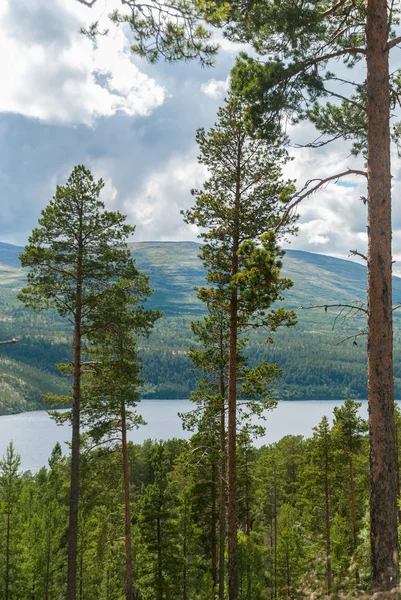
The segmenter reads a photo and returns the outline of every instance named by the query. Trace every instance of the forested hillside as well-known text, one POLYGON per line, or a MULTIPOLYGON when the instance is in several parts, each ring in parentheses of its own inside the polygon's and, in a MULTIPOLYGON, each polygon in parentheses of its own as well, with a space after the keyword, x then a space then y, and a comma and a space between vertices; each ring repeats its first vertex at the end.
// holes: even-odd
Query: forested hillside
MULTIPOLYGON (((369 586, 369 537, 367 525, 368 481, 368 449, 365 423, 355 415, 357 406, 349 404, 335 414, 335 424, 332 428, 326 416, 316 425, 312 438, 304 440, 301 436, 285 436, 280 442, 256 449, 245 436, 238 447, 238 533, 240 600, 327 598, 327 541, 331 545, 332 585, 339 598, 350 598, 357 579, 359 589, 369 586), (349 438, 343 431, 344 422, 351 427, 352 449, 349 453, 349 438), (352 527, 357 538, 349 540, 352 527), (328 521, 329 509, 336 517, 328 521), (350 472, 352 477, 352 496, 350 492, 350 472), (331 486, 325 489, 326 478, 331 486)), ((131 480, 132 530, 135 582, 139 597, 148 600, 155 598, 210 600, 215 598, 219 569, 217 559, 221 541, 217 478, 220 460, 215 437, 206 432, 192 436, 191 440, 146 441, 143 445, 128 445, 131 480)), ((18 449, 9 448, 6 459, 0 464, 0 475, 6 482, 8 494, 0 513, 0 527, 4 527, 6 511, 11 515, 10 542, 0 559, 0 593, 4 593, 7 560, 14 566, 24 564, 24 568, 13 568, 13 585, 20 600, 35 598, 57 598, 66 577, 66 554, 65 523, 67 518, 69 459, 61 456, 61 448, 56 444, 47 466, 35 474, 18 472, 18 449)), ((120 598, 124 580, 124 558, 120 455, 105 448, 90 451, 85 447, 82 454, 81 533, 79 551, 79 584, 83 598, 120 598)), ((397 424, 400 434, 401 424, 398 417, 397 424)))
MULTIPOLYGON (((283 273, 294 281, 294 286, 286 295, 284 305, 297 311, 298 323, 295 327, 279 330, 273 344, 266 344, 264 333, 250 334, 251 343, 249 355, 252 362, 264 359, 278 364, 284 371, 277 393, 282 399, 330 399, 347 397, 366 398, 366 367, 365 336, 353 338, 341 343, 342 339, 365 330, 364 315, 345 319, 335 317, 338 312, 335 308, 307 310, 310 305, 345 304, 364 300, 366 281, 364 265, 331 257, 288 249, 284 258, 283 273)), ((188 355, 188 347, 193 341, 189 322, 202 315, 203 307, 193 288, 204 284, 204 269, 198 257, 198 245, 192 242, 143 242, 130 244, 139 268, 149 275, 154 292, 149 305, 164 312, 150 338, 142 342, 144 397, 169 398, 186 398, 195 387, 195 377, 188 355)), ((43 407, 41 394, 45 392, 64 392, 68 387, 68 382, 54 371, 54 364, 70 356, 71 341, 65 324, 52 312, 37 314, 23 307, 15 296, 24 281, 24 273, 18 266, 18 256, 22 248, 0 243, 0 339, 18 338, 18 344, 0 347, 1 399, 1 414, 43 407)), ((395 357, 401 349, 399 318, 395 318, 395 357)), ((401 368, 395 360, 396 396, 401 398, 401 368)), ((401 300, 401 279, 394 277, 394 301, 401 300)))

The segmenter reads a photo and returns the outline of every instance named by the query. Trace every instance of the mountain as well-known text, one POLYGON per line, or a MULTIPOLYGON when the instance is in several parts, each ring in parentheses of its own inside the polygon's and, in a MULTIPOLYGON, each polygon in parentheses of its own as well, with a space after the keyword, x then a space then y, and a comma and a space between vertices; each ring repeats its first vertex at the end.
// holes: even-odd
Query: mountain
MULTIPOLYGON (((366 328, 364 312, 353 316, 346 310, 338 317, 338 308, 310 309, 311 305, 350 304, 355 301, 364 302, 366 295, 366 270, 364 266, 351 261, 295 250, 287 250, 283 260, 283 274, 294 281, 294 286, 286 295, 284 306, 297 309, 298 325, 278 332, 274 344, 266 344, 262 333, 250 335, 249 354, 251 363, 264 359, 283 367, 283 376, 277 385, 278 397, 290 399, 306 398, 315 399, 354 397, 366 397, 366 355, 364 338, 356 335, 366 328)), ((192 289, 205 284, 205 271, 198 257, 199 245, 193 242, 142 242, 129 244, 139 269, 149 275, 154 293, 148 305, 165 312, 151 337, 142 344, 144 397, 172 398, 187 397, 196 384, 187 354, 189 346, 194 343, 190 329, 190 320, 201 318, 205 309, 192 289)), ((69 356, 70 336, 68 325, 53 312, 37 315, 20 304, 16 296, 24 281, 24 272, 19 266, 18 256, 23 248, 0 243, 0 339, 18 337, 18 344, 0 347, 0 413, 43 407, 41 393, 65 393, 69 383, 55 372, 54 364, 69 356)), ((401 317, 395 316, 395 357, 401 349, 401 317)), ((395 375, 397 397, 401 397, 401 368, 396 360, 395 375)), ((394 301, 401 301, 401 279, 394 277, 394 301)))
MULTIPOLYGON (((150 276, 150 282, 155 291, 151 301, 154 306, 168 314, 196 313, 201 305, 194 295, 193 288, 205 284, 205 271, 198 257, 199 245, 194 242, 141 242, 130 244, 130 248, 139 268, 150 276)), ((297 306, 320 303, 351 302, 356 299, 363 300, 366 295, 366 268, 361 264, 328 256, 295 250, 286 250, 283 262, 283 275, 294 280, 294 287, 286 295, 286 305, 297 306)), ((394 278, 394 294, 401 299, 401 278, 394 278)))

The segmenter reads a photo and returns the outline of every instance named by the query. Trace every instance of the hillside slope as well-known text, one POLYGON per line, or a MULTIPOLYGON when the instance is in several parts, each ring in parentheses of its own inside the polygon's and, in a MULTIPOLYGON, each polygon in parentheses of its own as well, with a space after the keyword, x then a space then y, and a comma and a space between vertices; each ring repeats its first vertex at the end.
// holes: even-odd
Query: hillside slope
MULTIPOLYGON (((340 344, 342 339, 360 332, 365 328, 364 315, 351 319, 335 319, 336 310, 306 310, 312 304, 332 304, 364 301, 366 285, 366 270, 364 266, 353 262, 301 251, 288 250, 285 256, 283 273, 294 281, 294 286, 286 295, 285 306, 296 309, 298 314, 298 326, 278 332, 274 345, 266 345, 262 334, 253 335, 250 341, 249 354, 251 362, 263 359, 278 363, 285 371, 277 387, 278 395, 283 398, 307 398, 312 399, 339 398, 349 395, 353 397, 366 397, 366 355, 364 338, 359 337, 340 344)), ((196 384, 187 355, 188 347, 193 341, 190 331, 190 320, 200 318, 205 310, 192 289, 205 284, 205 272, 198 257, 199 247, 195 242, 141 242, 131 244, 131 250, 139 268, 150 276, 150 282, 155 291, 149 302, 149 306, 162 310, 165 316, 160 320, 153 335, 143 344, 144 380, 144 396, 164 398, 187 397, 196 384)), ((0 386, 3 390, 0 413, 23 410, 42 406, 41 394, 49 391, 64 393, 69 383, 55 373, 54 364, 68 357, 70 350, 70 337, 68 327, 54 312, 38 315, 24 308, 17 300, 16 294, 24 282, 24 272, 19 267, 18 255, 23 248, 0 243, 0 338, 17 337, 20 341, 17 345, 0 347, 0 386)), ((401 398, 401 372, 397 359, 401 347, 400 330, 400 317, 396 316, 395 323, 396 388, 397 396, 401 398)), ((401 300, 401 279, 394 277, 394 300, 401 300)))

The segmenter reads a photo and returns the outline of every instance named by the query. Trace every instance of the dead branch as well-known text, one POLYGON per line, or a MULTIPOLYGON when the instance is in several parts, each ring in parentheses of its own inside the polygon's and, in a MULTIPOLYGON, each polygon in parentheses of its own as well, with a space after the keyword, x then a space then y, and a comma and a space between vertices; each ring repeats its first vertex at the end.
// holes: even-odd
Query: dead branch
POLYGON ((367 314, 367 309, 366 309, 361 306, 349 304, 344 304, 340 303, 338 304, 328 304, 320 305, 302 306, 299 308, 306 310, 313 309, 324 308, 326 312, 328 308, 336 307, 337 308, 348 308, 358 310, 363 312, 367 314))
POLYGON ((75 0, 82 4, 86 6, 91 8, 96 2, 98 0, 75 0))
POLYGON ((332 15, 333 14, 339 9, 346 4, 347 4, 348 0, 339 0, 335 5, 328 9, 323 13, 323 17, 327 17, 332 15))
POLYGON ((359 175, 367 177, 367 172, 365 171, 353 169, 348 169, 348 170, 328 177, 324 179, 314 179, 307 181, 302 189, 298 193, 293 196, 293 200, 285 212, 281 220, 274 230, 277 231, 285 224, 291 212, 300 202, 314 193, 327 184, 331 182, 350 175, 359 175), (311 183, 318 181, 318 183, 311 188, 307 189, 311 183))
POLYGON ((351 255, 355 256, 359 256, 360 257, 366 261, 368 260, 368 257, 365 255, 356 250, 350 250, 351 255))
POLYGON ((364 331, 346 337, 339 341, 336 345, 339 345, 346 341, 347 341, 350 339, 354 339, 354 345, 358 345, 356 341, 356 338, 362 336, 367 336, 367 332, 365 331, 364 331))
POLYGON ((2 341, 0 341, 0 345, 13 344, 17 343, 18 341, 17 339, 13 338, 12 340, 2 341))

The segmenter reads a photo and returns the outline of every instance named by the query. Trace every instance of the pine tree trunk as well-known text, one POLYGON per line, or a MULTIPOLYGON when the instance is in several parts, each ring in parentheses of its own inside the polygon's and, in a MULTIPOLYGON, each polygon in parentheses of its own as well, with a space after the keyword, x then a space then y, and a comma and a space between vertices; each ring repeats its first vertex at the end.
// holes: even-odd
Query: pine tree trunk
POLYGON ((225 584, 225 551, 226 529, 226 441, 225 418, 225 388, 224 373, 221 373, 220 380, 220 393, 221 397, 220 418, 220 452, 221 456, 220 471, 219 526, 219 600, 224 600, 225 596, 224 592, 225 584))
MULTIPOLYGON (((245 460, 245 505, 246 509, 245 522, 245 534, 248 539, 248 545, 251 531, 250 501, 249 484, 248 459, 248 454, 246 451, 245 460)), ((252 600, 252 585, 251 562, 250 557, 247 552, 246 562, 247 582, 247 591, 246 600, 252 600)))
POLYGON ((123 470, 124 492, 124 523, 125 545, 126 575, 126 600, 134 600, 133 570, 133 561, 131 535, 131 511, 130 488, 129 466, 127 441, 126 414, 125 404, 123 400, 121 404, 121 409, 122 455, 123 470))
POLYGON ((48 524, 49 528, 47 534, 47 543, 46 562, 45 585, 45 596, 44 600, 49 600, 50 579, 51 557, 51 536, 50 525, 52 524, 48 524))
POLYGON ((84 545, 81 540, 81 551, 79 565, 80 566, 79 571, 79 600, 83 600, 83 559, 84 553, 83 555, 84 549, 84 545))
POLYGON ((245 461, 245 518, 245 533, 248 538, 251 532, 251 524, 250 501, 249 481, 248 462, 248 455, 246 452, 245 461))
POLYGON ((213 461, 211 466, 212 470, 211 477, 212 481, 211 482, 212 486, 211 493, 211 571, 214 589, 218 588, 217 587, 217 507, 216 503, 217 497, 217 489, 216 482, 217 484, 216 464, 213 459, 213 461))
POLYGON ((290 566, 289 553, 287 549, 286 554, 286 563, 287 583, 287 600, 291 600, 292 597, 291 592, 291 585, 290 566))
POLYGON ((6 558, 5 581, 5 600, 9 600, 10 596, 9 595, 10 573, 10 548, 11 526, 11 508, 10 503, 7 509, 6 541, 6 558))
POLYGON ((278 524, 277 513, 278 507, 277 500, 277 491, 276 480, 274 486, 274 522, 273 520, 274 528, 274 551, 273 555, 274 559, 274 578, 273 597, 275 600, 277 599, 278 589, 277 566, 278 534, 278 524))
POLYGON ((395 430, 396 451, 397 453, 397 496, 398 518, 398 525, 401 526, 401 494, 400 483, 401 485, 400 478, 400 462, 399 439, 399 434, 397 422, 396 421, 395 430))
POLYGON ((368 386, 370 453, 370 506, 372 587, 374 591, 389 591, 398 583, 397 516, 397 486, 393 375, 392 336, 392 263, 391 236, 391 190, 389 108, 389 86, 387 0, 367 0, 367 21, 366 26, 367 48, 367 105, 368 127, 368 386))
MULTIPOLYGON (((355 495, 354 470, 353 466, 352 453, 349 453, 349 473, 350 477, 349 481, 350 485, 350 494, 351 514, 352 536, 352 557, 355 562, 355 553, 358 545, 357 534, 356 518, 355 495)), ((355 577, 356 587, 358 587, 360 583, 359 570, 357 565, 355 565, 355 577)))
POLYGON ((73 366, 73 382, 72 429, 71 462, 70 497, 68 540, 67 590, 67 600, 76 600, 77 566, 78 515, 79 507, 79 465, 80 443, 80 410, 81 358, 81 332, 82 310, 81 300, 82 298, 82 289, 79 280, 77 287, 76 309, 74 327, 73 366))
POLYGON ((328 459, 327 448, 326 451, 325 464, 324 487, 324 502, 325 524, 326 552, 326 571, 327 593, 329 597, 332 592, 332 579, 331 556, 331 537, 330 514, 329 486, 328 477, 328 459))
MULTIPOLYGON (((234 285, 231 292, 230 307, 230 329, 229 352, 228 409, 228 560, 229 600, 238 600, 238 579, 237 556, 237 503, 236 499, 237 489, 237 476, 236 453, 237 444, 236 439, 236 433, 237 411, 236 407, 237 397, 236 382, 237 376, 237 325, 238 303, 238 293, 237 289, 234 285)), ((238 272, 238 238, 233 242, 232 271, 232 276, 238 272)))
MULTIPOLYGON (((237 416, 237 353, 238 331, 238 289, 234 284, 231 289, 230 304, 229 364, 228 387, 228 578, 229 600, 238 600, 237 527, 237 461, 236 457, 237 443, 236 438, 237 416)), ((241 175, 242 137, 240 133, 238 137, 236 162, 237 166, 236 173, 236 188, 234 206, 234 223, 232 241, 231 268, 231 277, 238 275, 239 263, 238 253, 239 247, 239 230, 241 195, 241 175)))
MULTIPOLYGON (((162 549, 161 545, 162 543, 161 522, 159 514, 157 519, 157 600, 164 600, 164 591, 163 570, 162 553, 162 549)), ((159 505, 159 513, 160 513, 161 508, 159 505)))
POLYGON ((189 600, 188 595, 188 558, 187 535, 187 522, 188 510, 186 496, 184 499, 184 517, 183 540, 183 591, 182 600, 189 600))

